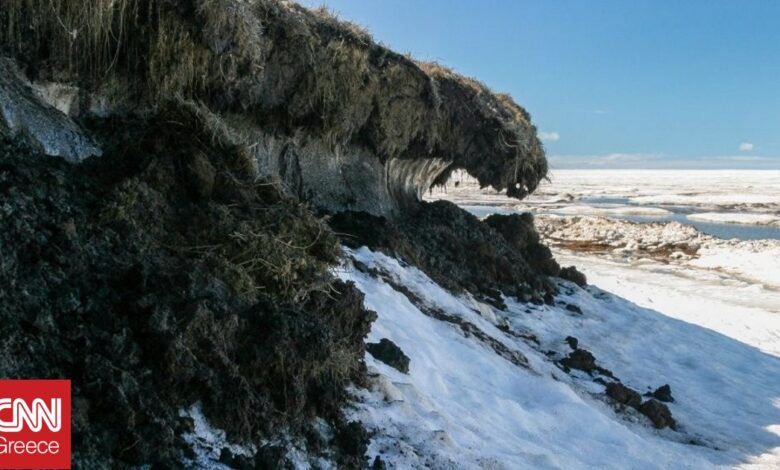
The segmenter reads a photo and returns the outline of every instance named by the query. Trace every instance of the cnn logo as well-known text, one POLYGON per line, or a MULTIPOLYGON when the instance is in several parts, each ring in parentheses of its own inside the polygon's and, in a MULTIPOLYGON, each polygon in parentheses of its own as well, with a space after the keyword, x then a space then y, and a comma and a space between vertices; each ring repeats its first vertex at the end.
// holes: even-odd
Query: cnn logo
POLYGON ((67 469, 71 468, 71 384, 69 380, 0 380, 0 469, 37 469, 46 468, 67 469))

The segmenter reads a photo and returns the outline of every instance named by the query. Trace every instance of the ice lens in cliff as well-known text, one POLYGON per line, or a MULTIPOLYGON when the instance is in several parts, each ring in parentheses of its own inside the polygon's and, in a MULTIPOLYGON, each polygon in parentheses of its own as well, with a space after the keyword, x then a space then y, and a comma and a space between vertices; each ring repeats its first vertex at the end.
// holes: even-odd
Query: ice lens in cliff
POLYGON ((0 469, 36 468, 70 468, 70 419, 71 415, 70 404, 71 397, 70 380, 0 380, 0 469))

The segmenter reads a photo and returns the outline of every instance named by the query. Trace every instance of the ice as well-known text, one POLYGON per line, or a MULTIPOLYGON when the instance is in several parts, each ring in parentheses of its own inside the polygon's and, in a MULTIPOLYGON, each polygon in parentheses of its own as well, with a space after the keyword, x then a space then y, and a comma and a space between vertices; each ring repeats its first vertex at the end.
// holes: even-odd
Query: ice
POLYGON ((692 220, 709 221, 713 222, 730 223, 752 225, 770 225, 780 227, 780 215, 755 213, 711 212, 690 214, 687 217, 692 220))
POLYGON ((663 216, 671 214, 671 212, 665 209, 650 207, 641 207, 626 205, 622 205, 612 204, 599 206, 587 205, 577 205, 565 206, 555 209, 556 214, 573 215, 611 215, 613 216, 628 215, 663 216))

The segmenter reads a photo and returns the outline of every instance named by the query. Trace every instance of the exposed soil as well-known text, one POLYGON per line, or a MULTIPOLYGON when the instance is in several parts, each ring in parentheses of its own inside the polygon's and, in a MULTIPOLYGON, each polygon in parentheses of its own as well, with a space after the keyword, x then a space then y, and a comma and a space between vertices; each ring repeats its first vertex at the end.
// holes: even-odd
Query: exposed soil
MULTIPOLYGON (((546 247, 537 243, 521 248, 508 240, 492 227, 466 211, 447 201, 437 201, 430 203, 421 203, 402 217, 392 220, 356 212, 341 212, 331 217, 330 224, 342 237, 346 245, 353 247, 366 246, 400 258, 422 270, 440 285, 455 291, 467 291, 498 307, 503 307, 502 293, 516 297, 522 301, 551 302, 556 287, 547 278, 548 270, 536 270, 526 259, 537 250, 549 253, 546 247)), ((538 238, 531 224, 523 224, 521 232, 532 238, 538 238)))
MULTIPOLYGON (((40 155, 16 140, 0 139, 0 338, 0 377, 70 378, 73 385, 73 461, 75 468, 124 467, 148 463, 177 468, 187 452, 181 436, 186 429, 177 411, 199 401, 207 418, 235 443, 251 443, 285 433, 306 443, 312 455, 326 455, 345 467, 362 468, 367 437, 342 418, 347 383, 364 383, 364 339, 375 315, 362 307, 363 296, 351 285, 335 280, 328 271, 340 254, 336 237, 306 206, 282 196, 274 185, 255 180, 238 152, 211 144, 186 114, 168 114, 134 127, 133 122, 105 123, 104 131, 117 136, 101 159, 78 166, 40 155), (306 438, 312 417, 323 417, 339 437, 325 444, 306 438)), ((271 459, 272 466, 284 466, 285 455, 260 448, 257 461, 271 459)))
POLYGON ((383 338, 377 343, 367 343, 366 350, 374 357, 380 361, 385 363, 403 373, 408 373, 409 369, 410 360, 397 345, 387 338, 383 338))

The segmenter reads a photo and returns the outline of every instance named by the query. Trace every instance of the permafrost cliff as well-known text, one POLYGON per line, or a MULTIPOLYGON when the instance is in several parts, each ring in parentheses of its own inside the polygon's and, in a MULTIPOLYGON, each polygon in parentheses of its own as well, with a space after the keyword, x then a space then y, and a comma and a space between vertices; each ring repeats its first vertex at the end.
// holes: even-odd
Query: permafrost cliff
POLYGON ((348 385, 365 386, 364 340, 375 314, 365 309, 360 291, 332 275, 342 257, 340 243, 370 246, 412 263, 451 291, 464 291, 500 308, 506 295, 525 302, 552 303, 560 268, 540 241, 530 217, 494 217, 486 224, 449 203, 422 203, 421 194, 463 168, 482 183, 519 199, 535 189, 548 170, 543 150, 527 112, 507 97, 435 64, 421 63, 376 44, 367 33, 322 11, 310 11, 294 3, 269 0, 7 0, 0 3, 0 186, 1 202, 0 331, 4 340, 0 371, 2 377, 59 377, 73 379, 74 466, 83 467, 194 464, 193 438, 205 419, 243 447, 223 452, 222 462, 234 467, 275 467, 289 460, 290 449, 304 449, 310 460, 325 459, 343 467, 363 467, 368 437, 362 425, 344 417, 348 385))

